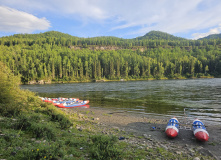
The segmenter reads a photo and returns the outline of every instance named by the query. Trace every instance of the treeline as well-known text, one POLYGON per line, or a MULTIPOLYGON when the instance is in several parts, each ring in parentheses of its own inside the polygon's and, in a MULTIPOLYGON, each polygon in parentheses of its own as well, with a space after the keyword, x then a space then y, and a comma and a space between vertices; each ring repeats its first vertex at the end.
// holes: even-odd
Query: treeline
POLYGON ((164 47, 179 47, 183 48, 184 47, 189 48, 197 46, 200 47, 206 47, 212 45, 212 46, 221 45, 221 38, 213 39, 209 39, 193 40, 189 40, 182 38, 176 37, 166 33, 162 32, 153 31, 141 37, 138 37, 134 39, 126 39, 114 37, 103 37, 83 38, 75 37, 70 35, 54 31, 49 31, 51 32, 47 32, 39 34, 17 34, 13 36, 6 37, 0 38, 0 45, 5 45, 9 47, 17 45, 26 45, 31 46, 36 44, 41 46, 45 44, 63 46, 61 47, 79 46, 85 48, 95 45, 96 46, 113 46, 120 47, 124 49, 138 48, 142 47, 147 48, 164 47))
POLYGON ((159 79, 163 78, 198 77, 213 75, 211 76, 221 76, 221 52, 220 47, 221 43, 221 39, 190 40, 176 39, 159 39, 159 35, 157 35, 157 39, 151 38, 153 39, 124 39, 112 37, 79 38, 57 32, 45 32, 47 33, 28 35, 15 35, 13 36, 0 38, 0 60, 4 63, 12 70, 15 75, 21 75, 22 82, 27 82, 33 80, 42 80, 40 79, 59 81, 83 81, 95 79, 108 79, 112 80, 117 79, 143 79, 154 78, 159 79), (89 46, 118 46, 118 50, 91 50, 89 46), (82 48, 77 50, 71 49, 71 46, 79 46, 82 48))

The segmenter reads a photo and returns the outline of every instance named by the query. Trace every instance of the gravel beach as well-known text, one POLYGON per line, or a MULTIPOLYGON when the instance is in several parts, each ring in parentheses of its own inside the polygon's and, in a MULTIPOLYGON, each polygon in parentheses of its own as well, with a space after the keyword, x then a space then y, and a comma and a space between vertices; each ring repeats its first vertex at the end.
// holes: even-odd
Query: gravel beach
POLYGON ((209 141, 205 142, 200 142, 195 139, 190 124, 183 125, 185 122, 180 121, 181 126, 180 131, 178 137, 171 139, 166 136, 165 131, 166 126, 168 119, 163 117, 155 118, 151 117, 151 116, 122 111, 117 111, 112 109, 94 108, 74 108, 72 109, 64 109, 65 111, 70 112, 77 112, 86 116, 98 122, 97 125, 104 126, 108 128, 113 128, 125 131, 125 133, 131 134, 131 133, 138 137, 143 137, 136 140, 132 140, 135 142, 130 142, 130 139, 127 140, 129 143, 141 143, 152 148, 157 147, 162 147, 167 150, 175 153, 176 154, 186 154, 190 157, 194 159, 195 153, 198 152, 205 156, 209 156, 213 159, 221 160, 221 125, 206 126, 210 136, 209 141))

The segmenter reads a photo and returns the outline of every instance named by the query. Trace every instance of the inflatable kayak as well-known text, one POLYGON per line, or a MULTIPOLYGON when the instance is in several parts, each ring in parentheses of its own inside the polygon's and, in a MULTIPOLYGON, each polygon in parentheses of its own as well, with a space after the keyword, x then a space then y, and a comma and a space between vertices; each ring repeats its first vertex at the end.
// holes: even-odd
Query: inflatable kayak
POLYGON ((42 101, 49 103, 51 103, 55 106, 62 108, 80 107, 83 106, 87 105, 89 102, 89 100, 84 100, 86 101, 80 100, 77 98, 54 98, 40 97, 42 101))
POLYGON ((175 118, 171 118, 169 121, 165 130, 167 136, 171 138, 174 138, 178 135, 179 131, 179 120, 178 122, 177 118, 173 117, 175 118))
POLYGON ((66 101, 71 101, 69 102, 73 101, 77 101, 80 99, 74 98, 64 98, 58 97, 60 98, 54 98, 40 97, 42 101, 50 103, 62 103, 63 102, 64 103, 66 101))
POLYGON ((89 100, 82 101, 80 100, 76 102, 67 103, 65 102, 66 103, 61 103, 55 106, 62 108, 67 108, 76 107, 80 107, 88 104, 89 102, 89 100))
POLYGON ((59 104, 65 103, 69 104, 70 103, 80 102, 83 100, 76 99, 72 98, 74 99, 66 100, 68 99, 60 101, 59 100, 57 101, 52 101, 51 103, 56 106, 61 105, 59 104))
POLYGON ((209 137, 209 133, 207 131, 205 126, 202 121, 198 120, 200 119, 195 119, 193 122, 192 126, 193 130, 193 133, 196 139, 200 141, 204 141, 202 142, 208 141, 209 137))

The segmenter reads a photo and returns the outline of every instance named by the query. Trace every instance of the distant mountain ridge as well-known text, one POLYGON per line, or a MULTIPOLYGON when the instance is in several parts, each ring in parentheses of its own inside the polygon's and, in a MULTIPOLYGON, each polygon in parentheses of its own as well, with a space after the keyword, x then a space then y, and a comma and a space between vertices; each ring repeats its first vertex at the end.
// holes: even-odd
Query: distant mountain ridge
POLYGON ((54 38, 52 37, 61 38, 61 37, 68 38, 78 38, 78 37, 70 35, 71 34, 68 34, 56 31, 49 31, 47 32, 35 34, 16 34, 12 36, 18 38, 25 38, 23 37, 37 39, 35 38, 45 37, 49 37, 54 38))
POLYGON ((159 31, 151 31, 149 32, 143 36, 139 37, 136 38, 140 40, 146 39, 157 40, 163 40, 161 39, 168 40, 186 40, 185 38, 177 37, 167 33, 159 31))
POLYGON ((221 34, 213 34, 199 39, 197 40, 210 39, 220 39, 221 38, 221 34))
MULTIPOLYGON (((69 34, 60 32, 58 31, 46 31, 48 32, 33 34, 15 34, 10 36, 6 36, 6 37, 25 38, 35 39, 40 38, 46 37, 49 38, 57 38, 76 39, 104 39, 106 38, 114 40, 128 40, 126 39, 112 36, 102 36, 85 38, 81 37, 73 36, 69 34)), ((176 41, 189 40, 191 39, 181 38, 183 37, 178 37, 168 33, 159 31, 150 31, 143 36, 135 37, 137 38, 127 39, 129 40, 165 40, 176 41)), ((196 40, 211 39, 221 39, 221 34, 213 34, 206 37, 200 38, 196 40)), ((2 37, 0 37, 0 38, 4 38, 2 37)))
MULTIPOLYGON (((12 36, 14 37, 21 38, 25 37, 32 38, 47 37, 51 37, 62 38, 60 37, 69 38, 78 38, 80 39, 82 37, 73 36, 69 34, 64 33, 57 31, 47 31, 47 32, 36 34, 16 34, 12 36)), ((177 37, 167 33, 159 31, 151 31, 149 32, 143 36, 137 37, 132 39, 145 40, 143 39, 158 40, 163 40, 161 39, 168 40, 186 40, 185 38, 177 37)), ((91 37, 87 39, 102 38, 121 39, 125 39, 124 38, 120 38, 112 36, 101 36, 97 37, 91 37)), ((83 38, 86 39, 88 38, 83 38)))

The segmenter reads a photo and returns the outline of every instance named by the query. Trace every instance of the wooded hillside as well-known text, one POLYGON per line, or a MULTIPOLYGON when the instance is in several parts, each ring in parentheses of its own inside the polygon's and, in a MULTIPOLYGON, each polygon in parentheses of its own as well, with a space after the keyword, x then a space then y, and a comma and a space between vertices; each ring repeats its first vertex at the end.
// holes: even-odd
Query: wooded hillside
POLYGON ((95 79, 107 79, 111 80, 126 79, 148 79, 152 78, 159 79, 165 78, 198 77, 209 76, 211 75, 216 77, 221 76, 221 39, 212 39, 190 40, 170 35, 166 33, 155 31, 150 32, 142 37, 138 37, 134 39, 125 39, 114 37, 104 37, 84 38, 76 37, 66 34, 54 31, 37 34, 17 34, 12 36, 0 38, 0 60, 4 63, 12 70, 15 75, 21 75, 22 82, 28 82, 34 80, 71 81, 89 81, 95 79))

